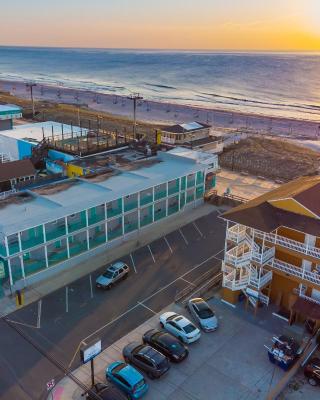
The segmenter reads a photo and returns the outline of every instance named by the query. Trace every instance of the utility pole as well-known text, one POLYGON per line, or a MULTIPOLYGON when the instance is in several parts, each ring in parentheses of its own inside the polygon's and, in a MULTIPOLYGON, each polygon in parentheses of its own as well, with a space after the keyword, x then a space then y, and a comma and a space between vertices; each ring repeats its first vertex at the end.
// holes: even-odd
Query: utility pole
POLYGON ((143 97, 138 94, 140 93, 133 93, 132 95, 128 96, 128 99, 133 101, 133 116, 134 120, 133 125, 133 138, 136 139, 136 113, 137 101, 143 99, 143 97))
POLYGON ((31 83, 26 83, 26 87, 29 88, 30 88, 30 92, 32 105, 32 113, 34 119, 35 116, 35 109, 34 104, 33 91, 33 87, 37 86, 37 84, 35 83, 29 82, 31 83))

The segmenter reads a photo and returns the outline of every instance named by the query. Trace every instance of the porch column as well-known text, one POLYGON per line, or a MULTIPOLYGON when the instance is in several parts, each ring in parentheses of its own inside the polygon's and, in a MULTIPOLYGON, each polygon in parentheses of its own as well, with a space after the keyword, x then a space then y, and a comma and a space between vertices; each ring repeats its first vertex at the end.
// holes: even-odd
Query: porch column
POLYGON ((264 231, 263 238, 262 246, 261 257, 261 265, 263 262, 263 257, 265 246, 265 240, 266 234, 264 231))
POLYGON ((87 246, 87 250, 90 250, 89 234, 89 224, 88 209, 85 210, 86 221, 86 225, 87 229, 86 230, 87 246))
POLYGON ((69 231, 68 228, 67 217, 64 217, 65 221, 66 237, 67 253, 68 260, 70 257, 69 241, 68 238, 69 231))
POLYGON ((24 279, 25 279, 25 275, 24 264, 23 256, 21 254, 20 259, 21 270, 23 278, 24 279))
POLYGON ((154 211, 155 195, 155 187, 153 187, 152 190, 153 196, 152 211, 152 223, 154 223, 154 211))
POLYGON ((49 268, 48 258, 48 254, 47 247, 45 244, 44 248, 45 252, 45 256, 46 268, 49 268))
POLYGON ((12 274, 11 267, 11 261, 9 257, 7 261, 8 263, 8 267, 9 277, 10 285, 12 288, 13 284, 12 274))
POLYGON ((124 218, 124 199, 122 196, 122 234, 124 237, 125 233, 125 229, 124 218))
POLYGON ((227 220, 226 235, 225 242, 225 246, 224 251, 226 257, 227 247, 227 238, 229 226, 229 220, 227 220))
POLYGON ((18 232, 18 238, 19 248, 19 252, 22 252, 23 251, 22 248, 21 236, 21 232, 18 232))

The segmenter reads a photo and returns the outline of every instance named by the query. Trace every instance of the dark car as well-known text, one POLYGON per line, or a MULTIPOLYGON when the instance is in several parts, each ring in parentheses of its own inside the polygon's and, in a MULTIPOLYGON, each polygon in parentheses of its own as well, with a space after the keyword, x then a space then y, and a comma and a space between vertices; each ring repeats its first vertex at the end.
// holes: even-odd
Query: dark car
POLYGON ((307 378, 310 385, 315 386, 320 385, 320 358, 312 358, 305 367, 304 370, 304 374, 307 378))
POLYGON ((173 362, 177 363, 183 361, 188 355, 188 348, 179 340, 169 333, 164 331, 159 331, 155 329, 148 330, 143 336, 143 343, 147 344, 151 346, 169 358, 173 362))
POLYGON ((86 394, 86 398, 89 400, 97 400, 98 396, 99 396, 101 400, 127 400, 130 398, 120 390, 114 386, 110 384, 97 383, 91 388, 89 393, 86 394), (91 392, 95 393, 94 394, 90 393, 91 392))
POLYGON ((133 364, 140 369, 146 372, 151 379, 158 378, 168 371, 170 367, 169 361, 167 357, 148 345, 133 342, 124 347, 123 351, 123 355, 125 362, 133 364))

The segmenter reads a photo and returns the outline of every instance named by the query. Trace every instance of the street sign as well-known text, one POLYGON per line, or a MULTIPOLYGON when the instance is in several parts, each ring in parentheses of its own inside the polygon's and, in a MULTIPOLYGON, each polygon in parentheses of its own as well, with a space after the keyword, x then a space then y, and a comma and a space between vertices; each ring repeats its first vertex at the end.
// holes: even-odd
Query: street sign
POLYGON ((81 360, 84 364, 90 361, 95 358, 98 354, 100 354, 102 350, 101 341, 102 340, 97 340, 97 341, 80 349, 80 354, 81 360))
POLYGON ((46 388, 47 386, 47 391, 49 391, 54 388, 55 384, 55 380, 54 379, 50 380, 48 383, 47 381, 46 388))
POLYGON ((0 279, 2 279, 6 277, 5 267, 3 262, 1 260, 0 263, 0 279))

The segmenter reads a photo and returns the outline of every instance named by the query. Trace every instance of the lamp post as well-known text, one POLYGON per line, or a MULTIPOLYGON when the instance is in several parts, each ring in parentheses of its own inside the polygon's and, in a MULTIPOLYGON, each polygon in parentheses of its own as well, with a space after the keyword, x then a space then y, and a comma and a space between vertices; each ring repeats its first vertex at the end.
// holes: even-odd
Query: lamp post
POLYGON ((128 96, 128 99, 133 101, 133 120, 134 118, 133 125, 133 138, 136 139, 136 113, 137 101, 143 99, 143 97, 138 94, 140 93, 133 93, 132 95, 128 96))
POLYGON ((35 83, 29 82, 31 83, 26 83, 26 87, 30 89, 31 100, 32 104, 32 113, 34 119, 35 116, 35 111, 34 102, 33 91, 33 87, 37 86, 37 84, 35 83))

